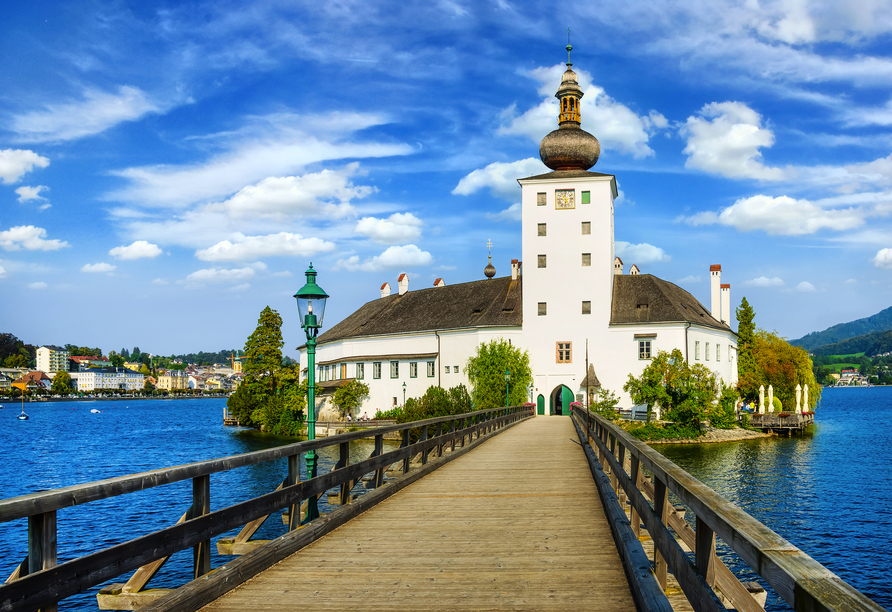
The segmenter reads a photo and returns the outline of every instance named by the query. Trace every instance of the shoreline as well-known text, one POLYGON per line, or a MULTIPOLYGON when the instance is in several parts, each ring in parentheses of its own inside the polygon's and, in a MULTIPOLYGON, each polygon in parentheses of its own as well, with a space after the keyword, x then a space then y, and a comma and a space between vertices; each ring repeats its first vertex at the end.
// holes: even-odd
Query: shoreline
MULTIPOLYGON (((202 396, 150 397, 138 396, 134 397, 128 396, 122 396, 118 397, 92 397, 70 398, 49 398, 38 400, 25 400, 24 404, 28 405, 49 403, 66 402, 97 401, 164 400, 223 399, 228 399, 228 396, 202 396)), ((15 398, 10 400, 0 399, 0 406, 6 407, 21 406, 22 402, 20 398, 15 398)))
POLYGON ((706 434, 697 439, 682 439, 660 440, 645 441, 647 445, 666 444, 696 444, 730 442, 762 438, 777 437, 774 433, 766 433, 739 428, 727 429, 719 429, 706 427, 706 434))

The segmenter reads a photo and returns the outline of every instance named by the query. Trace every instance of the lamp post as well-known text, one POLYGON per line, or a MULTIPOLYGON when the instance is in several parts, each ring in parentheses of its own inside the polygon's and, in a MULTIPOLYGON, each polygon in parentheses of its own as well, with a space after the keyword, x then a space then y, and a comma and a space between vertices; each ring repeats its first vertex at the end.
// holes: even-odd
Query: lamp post
POLYGON ((403 394, 403 407, 405 407, 406 401, 406 383, 404 382, 402 386, 403 394))
MULTIPOLYGON (((295 295, 302 327, 305 331, 307 343, 308 393, 308 440, 314 440, 316 416, 315 411, 315 360, 316 338, 321 327, 327 298, 329 297, 315 282, 317 274, 311 263, 306 273, 307 282, 295 295)), ((307 475, 308 480, 317 476, 317 457, 314 450, 309 450, 306 455, 307 475)), ((319 517, 316 495, 312 495, 308 498, 306 522, 311 521, 319 517)))
POLYGON ((511 374, 507 368, 504 375, 506 384, 506 407, 510 406, 509 405, 510 382, 511 374))

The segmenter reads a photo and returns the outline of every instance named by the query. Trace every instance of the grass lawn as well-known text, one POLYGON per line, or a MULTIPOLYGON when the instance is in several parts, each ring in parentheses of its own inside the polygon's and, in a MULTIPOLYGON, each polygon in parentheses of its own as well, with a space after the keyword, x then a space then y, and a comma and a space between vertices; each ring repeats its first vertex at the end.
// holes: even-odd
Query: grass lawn
POLYGON ((840 373, 841 369, 846 368, 854 368, 857 370, 860 366, 860 364, 854 363, 837 363, 835 364, 829 364, 822 367, 827 367, 836 373, 840 373))

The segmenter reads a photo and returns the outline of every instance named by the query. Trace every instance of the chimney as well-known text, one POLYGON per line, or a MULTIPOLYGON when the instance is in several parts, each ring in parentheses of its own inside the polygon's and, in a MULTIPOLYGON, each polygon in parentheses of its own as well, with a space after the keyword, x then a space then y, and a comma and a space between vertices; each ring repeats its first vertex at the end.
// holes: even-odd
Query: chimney
POLYGON ((390 283, 385 282, 381 287, 381 296, 382 298, 387 297, 391 294, 391 288, 389 284, 390 283))
POLYGON ((408 287, 409 279, 407 273, 402 273, 398 279, 398 287, 399 295, 403 295, 408 291, 408 287))
POLYGON ((437 278, 434 282, 434 287, 444 287, 446 286, 445 281, 441 278, 437 278))
POLYGON ((614 275, 623 275, 623 269, 624 265, 622 261, 619 256, 616 256, 614 260, 614 275))
POLYGON ((721 284, 721 311, 722 317, 721 321, 730 326, 730 284, 721 284))
POLYGON ((512 280, 516 280, 519 279, 522 262, 516 259, 512 259, 511 262, 512 280))
POLYGON ((720 291, 721 281, 721 265, 710 265, 711 289, 711 314, 715 319, 720 321, 722 320, 721 301, 720 291))
POLYGON ((641 272, 640 271, 637 265, 633 264, 630 269, 630 275, 637 275, 641 272))

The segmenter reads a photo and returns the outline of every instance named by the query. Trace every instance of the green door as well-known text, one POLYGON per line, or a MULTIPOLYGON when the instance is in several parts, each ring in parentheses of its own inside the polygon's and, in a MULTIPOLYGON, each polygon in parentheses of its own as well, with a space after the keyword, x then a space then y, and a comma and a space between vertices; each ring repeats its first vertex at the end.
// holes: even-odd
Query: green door
POLYGON ((563 386, 561 390, 562 398, 562 415, 567 416, 571 415, 570 406, 571 402, 575 401, 575 397, 572 391, 567 387, 563 386))
POLYGON ((544 415, 544 406, 545 402, 544 397, 541 393, 537 399, 537 414, 540 415, 544 415))

